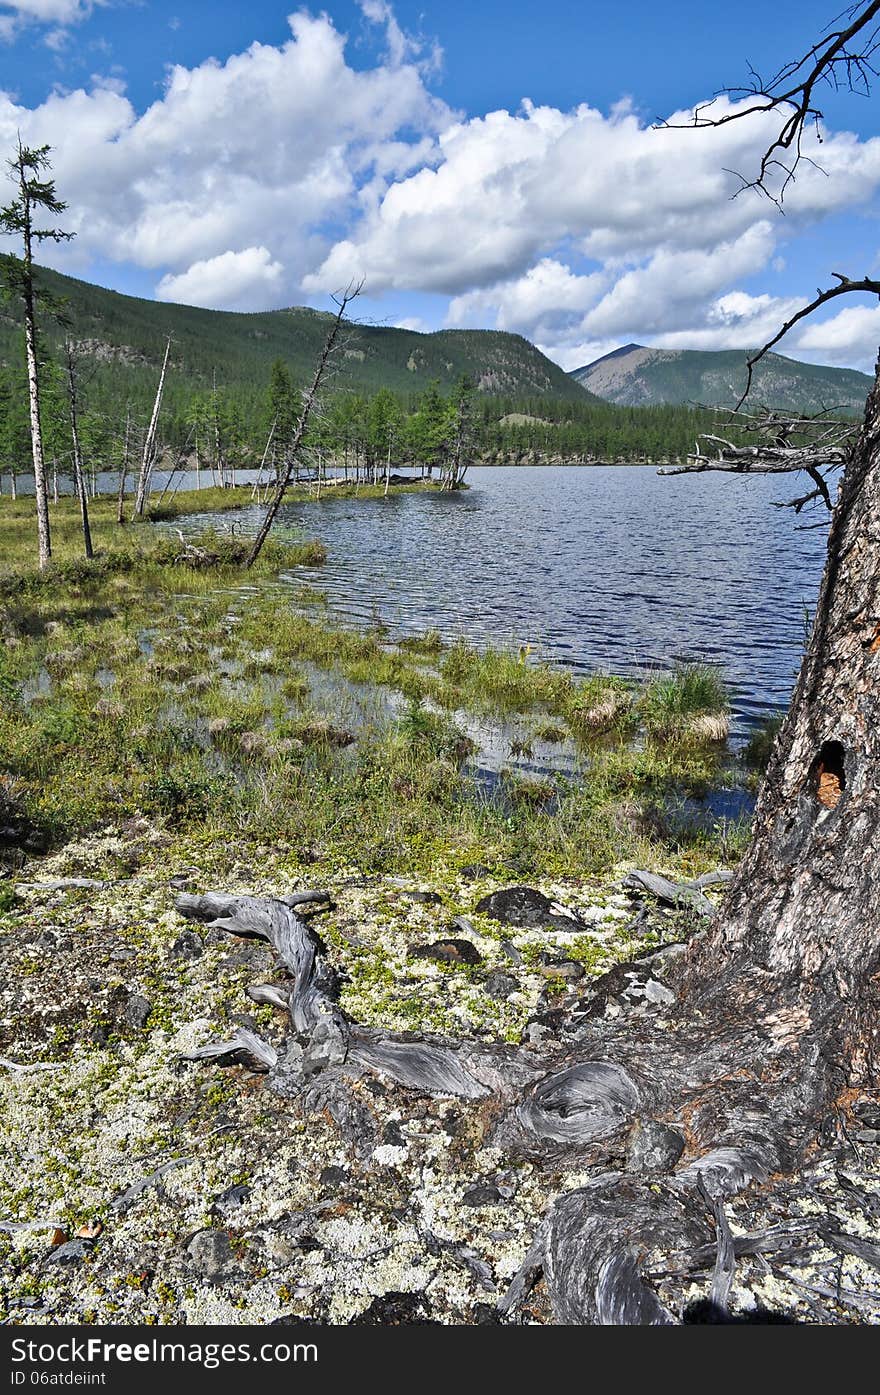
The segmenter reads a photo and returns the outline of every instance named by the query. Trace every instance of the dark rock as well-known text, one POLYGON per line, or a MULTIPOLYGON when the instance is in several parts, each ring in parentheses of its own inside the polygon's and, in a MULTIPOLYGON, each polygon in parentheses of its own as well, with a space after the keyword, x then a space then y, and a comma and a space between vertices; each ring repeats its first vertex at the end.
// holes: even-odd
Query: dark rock
POLYGON ((427 1301, 422 1293, 389 1292, 374 1299, 366 1310, 350 1321, 350 1325, 422 1325, 431 1321, 428 1315, 430 1311, 427 1301))
POLYGON ((47 1256, 47 1263, 59 1264, 65 1266, 72 1266, 79 1265, 92 1251, 94 1247, 92 1242, 82 1239, 76 1239, 60 1244, 47 1256))
POLYGON ((198 868, 190 867, 184 869, 172 875, 169 879, 169 886, 177 890, 191 890, 195 881, 200 877, 200 871, 198 868))
POLYGON ((569 916, 558 914, 552 910, 553 903, 541 892, 525 886, 517 886, 496 891, 482 898, 475 907, 477 913, 485 914, 504 924, 523 929, 550 928, 570 930, 577 928, 578 922, 569 916))
POLYGON ((348 1181, 348 1173, 346 1169, 337 1165, 329 1165, 322 1170, 319 1179, 320 1185, 326 1187, 333 1187, 342 1185, 348 1181))
POLYGON ((459 873, 462 878, 467 881, 473 881, 482 880, 491 875, 491 868, 482 863, 466 864, 459 869, 459 873))
POLYGON ((206 1229, 196 1233, 189 1242, 187 1250, 194 1269, 201 1275, 210 1280, 216 1280, 224 1276, 233 1265, 234 1257, 228 1234, 222 1230, 206 1229))
POLYGON ((224 1219, 231 1213, 235 1212, 250 1197, 250 1188, 243 1184, 233 1184, 215 1198, 211 1208, 211 1214, 224 1219))
POLYGON ((485 990, 489 996, 501 1000, 505 1000, 518 989, 519 985, 516 979, 511 976, 500 971, 495 971, 488 975, 484 985, 485 990))
POLYGON ((204 951, 204 947, 201 937, 193 931, 187 930, 181 933, 175 941, 170 951, 173 956, 186 960, 195 960, 201 957, 204 951))
POLYGON ((500 1191, 496 1186, 489 1184, 476 1184, 467 1190, 461 1197, 462 1204, 475 1207, 495 1205, 502 1200, 500 1191))
POLYGON ((656 1120, 640 1120, 635 1126, 628 1139, 626 1159, 628 1171, 663 1174, 672 1171, 684 1152, 685 1140, 676 1130, 656 1120))
POLYGON ((411 950, 411 958, 429 959, 447 963, 476 965, 482 963, 482 957, 471 941, 457 938, 450 938, 437 941, 427 946, 418 947, 411 950))
POLYGON ((487 1302, 478 1302, 472 1307, 470 1320, 472 1325, 502 1325, 502 1319, 497 1308, 487 1302))
POLYGON ((123 1017, 126 1024, 133 1029, 140 1030, 146 1027, 152 1008, 151 1003, 144 996, 133 994, 128 997, 123 1010, 123 1017))

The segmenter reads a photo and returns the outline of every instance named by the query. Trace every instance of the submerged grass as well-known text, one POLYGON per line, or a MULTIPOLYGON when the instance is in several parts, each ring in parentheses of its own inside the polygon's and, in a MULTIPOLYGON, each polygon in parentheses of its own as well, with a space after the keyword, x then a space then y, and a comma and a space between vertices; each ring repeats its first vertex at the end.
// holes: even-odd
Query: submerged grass
POLYGON ((357 633, 291 609, 290 588, 274 585, 274 573, 316 556, 273 540, 243 590, 238 561, 241 537, 207 531, 194 545, 217 556, 210 566, 190 567, 174 532, 157 535, 146 525, 116 527, 114 500, 94 501, 95 564, 79 560, 78 520, 71 500, 54 510, 56 560, 50 573, 37 574, 30 564, 32 504, 0 504, 0 625, 5 643, 0 660, 0 735, 4 788, 25 816, 55 842, 146 815, 164 827, 170 840, 197 834, 237 857, 250 844, 270 842, 289 851, 290 861, 428 876, 474 861, 516 868, 519 875, 585 875, 605 870, 626 858, 689 867, 708 865, 721 849, 720 834, 663 835, 647 811, 667 790, 702 792, 721 779, 720 752, 690 726, 692 717, 719 714, 724 692, 714 670, 686 669, 642 688, 610 676, 583 678, 531 660, 527 650, 477 650, 461 639, 447 648, 435 631, 393 646, 380 628, 357 633), (527 714, 537 739, 576 738, 587 755, 586 774, 579 780, 528 781, 509 771, 494 793, 474 778, 466 762, 472 747, 456 713, 527 714), (331 671, 351 684, 403 694, 404 711, 384 726, 351 732, 333 697, 315 698, 308 673, 316 668, 331 671), (646 733, 640 746, 630 740, 641 723, 646 733))

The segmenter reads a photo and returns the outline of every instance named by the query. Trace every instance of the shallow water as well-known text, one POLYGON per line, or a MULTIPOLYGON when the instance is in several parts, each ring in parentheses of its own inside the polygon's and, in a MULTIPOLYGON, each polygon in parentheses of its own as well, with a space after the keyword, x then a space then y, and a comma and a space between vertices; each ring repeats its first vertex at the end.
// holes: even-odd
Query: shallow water
MULTIPOLYGON (((287 580, 299 591, 305 580, 328 596, 331 612, 354 623, 385 622, 396 636, 436 628, 447 640, 462 634, 473 642, 530 647, 530 654, 583 671, 603 669, 634 676, 684 660, 705 660, 721 666, 732 690, 735 734, 743 735, 763 713, 787 704, 803 645, 806 612, 814 606, 824 559, 825 530, 799 531, 794 514, 771 506, 792 491, 785 481, 708 474, 661 479, 651 467, 479 467, 469 471, 470 490, 457 493, 391 494, 387 500, 328 499, 319 504, 291 504, 281 511, 278 523, 325 542, 330 556, 324 567, 292 571, 287 580)), ((248 507, 222 517, 247 532, 256 530, 260 510, 248 507)), ((183 526, 217 525, 217 515, 191 515, 183 526)))

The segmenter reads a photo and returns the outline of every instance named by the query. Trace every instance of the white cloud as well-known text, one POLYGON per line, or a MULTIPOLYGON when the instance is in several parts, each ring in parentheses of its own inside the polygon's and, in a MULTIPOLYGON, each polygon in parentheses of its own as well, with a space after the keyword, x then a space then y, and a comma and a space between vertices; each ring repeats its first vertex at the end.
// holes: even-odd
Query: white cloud
POLYGON ((22 27, 28 24, 50 25, 55 26, 55 39, 49 46, 58 47, 57 35, 62 32, 57 26, 68 26, 88 18, 93 8, 92 0, 7 0, 0 4, 0 40, 11 40, 22 27))
POLYGON ((862 369, 872 368, 877 358, 880 341, 880 306, 850 305, 824 321, 807 322, 795 339, 797 356, 822 361, 830 361, 862 369))
MULTIPOLYGON (((687 129, 688 112, 677 114, 681 129, 648 129, 626 103, 605 114, 585 104, 569 112, 524 102, 521 109, 460 118, 430 92, 429 76, 436 54, 402 29, 388 0, 358 0, 364 21, 381 30, 383 53, 371 66, 351 67, 344 39, 327 15, 292 14, 289 40, 276 46, 256 43, 230 59, 169 68, 163 94, 145 113, 136 112, 119 81, 95 81, 89 91, 55 91, 31 111, 0 92, 0 148, 10 148, 19 129, 28 144, 49 143, 59 195, 70 203, 64 223, 78 235, 74 244, 45 248, 55 265, 87 274, 92 259, 124 261, 155 272, 158 295, 208 305, 256 308, 329 293, 362 276, 373 299, 390 290, 449 296, 447 324, 500 328, 524 334, 568 368, 632 340, 676 347, 750 347, 764 340, 798 301, 772 293, 787 244, 826 216, 865 206, 880 186, 880 141, 830 131, 819 148, 810 134, 805 150, 822 168, 804 162, 787 194, 785 219, 754 191, 742 192, 733 170, 754 173, 771 125, 760 116, 708 130, 687 129)), ((873 319, 842 314, 821 327, 820 339, 792 335, 793 352, 864 356, 873 319)), ((5 8, 0 0, 0 25, 27 16, 59 31, 86 13, 91 0, 27 0, 5 8)))
MULTIPOLYGON (((450 126, 439 137, 436 163, 394 183, 351 234, 341 239, 308 283, 315 290, 364 274, 373 289, 429 289, 457 296, 525 273, 529 266, 567 240, 586 258, 604 263, 648 257, 662 249, 697 250, 735 241, 768 217, 768 203, 751 190, 732 198, 740 185, 731 169, 755 169, 768 134, 769 124, 760 116, 712 130, 645 128, 633 113, 622 107, 607 116, 584 105, 569 113, 525 103, 519 114, 499 111, 450 126)), ((828 135, 820 151, 822 173, 805 162, 787 197, 788 227, 792 231, 823 214, 864 201, 880 183, 880 138, 862 142, 845 133, 828 135)))
POLYGON ((240 252, 227 252, 215 257, 196 262, 180 275, 167 275, 157 284, 156 293, 158 299, 196 306, 234 310, 257 310, 271 307, 276 304, 279 291, 283 285, 284 269, 280 262, 274 260, 266 247, 248 247, 240 252))
POLYGON ((115 84, 51 95, 31 112, 0 93, 0 148, 9 148, 20 128, 26 144, 50 143, 57 191, 70 204, 65 225, 78 234, 75 244, 51 252, 56 266, 84 266, 93 257, 126 261, 162 272, 170 284, 208 286, 201 264, 262 246, 285 273, 276 284, 281 299, 292 300, 304 272, 320 261, 328 245, 322 229, 351 217, 355 209, 382 197, 389 184, 428 156, 435 133, 452 119, 447 107, 429 93, 418 65, 401 52, 368 69, 356 70, 345 62, 345 41, 328 18, 299 13, 290 17, 291 39, 277 47, 256 43, 222 63, 210 58, 192 70, 178 65, 169 70, 164 95, 140 116, 115 84), (192 269, 192 281, 177 281, 192 269))

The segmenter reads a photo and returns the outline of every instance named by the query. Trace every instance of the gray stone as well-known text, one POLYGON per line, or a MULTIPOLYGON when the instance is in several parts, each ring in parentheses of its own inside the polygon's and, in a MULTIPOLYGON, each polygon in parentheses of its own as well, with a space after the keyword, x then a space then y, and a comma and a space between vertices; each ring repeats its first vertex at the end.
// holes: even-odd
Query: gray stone
POLYGON ((189 1242, 187 1249, 193 1268, 201 1275, 210 1280, 218 1280, 233 1266, 234 1257, 228 1234, 222 1230, 206 1229, 196 1233, 189 1242))
POLYGON ((489 1184, 476 1184, 467 1190, 461 1197, 462 1204, 477 1207, 492 1205, 496 1205, 502 1200, 500 1191, 496 1186, 489 1184))
POLYGON ((67 1266, 79 1265, 94 1248, 92 1242, 81 1239, 76 1239, 57 1246, 48 1257, 47 1262, 67 1266))
POLYGON ((628 1171, 661 1174, 671 1172, 684 1152, 685 1140, 676 1130, 656 1120, 639 1120, 628 1138, 626 1160, 628 1171))
POLYGON ((134 1029, 140 1030, 146 1027, 149 1018, 152 1010, 151 1004, 147 998, 137 994, 132 994, 127 999, 123 1011, 123 1017, 126 1024, 134 1029))
POLYGON ((519 985, 516 979, 501 971, 495 971, 488 975, 484 987, 488 995, 496 999, 504 1000, 517 990, 519 985))
POLYGON ((529 887, 517 886, 496 891, 482 898, 474 908, 477 913, 485 914, 500 922, 514 927, 527 929, 548 928, 571 930, 577 928, 579 922, 569 916, 555 912, 551 901, 542 893, 529 887))
POLYGON ((647 1001, 655 1005, 668 1006, 675 1002, 676 994, 656 979, 649 979, 644 986, 644 996, 647 1001))
POLYGON ((201 937, 193 931, 186 930, 176 939, 171 949, 171 954, 176 957, 187 960, 195 960, 201 957, 204 951, 204 947, 201 937))

